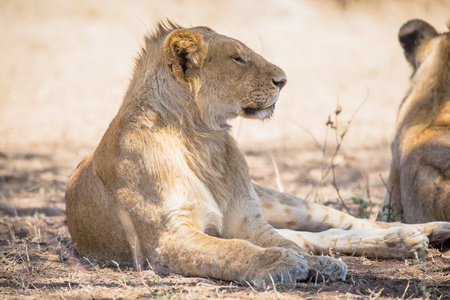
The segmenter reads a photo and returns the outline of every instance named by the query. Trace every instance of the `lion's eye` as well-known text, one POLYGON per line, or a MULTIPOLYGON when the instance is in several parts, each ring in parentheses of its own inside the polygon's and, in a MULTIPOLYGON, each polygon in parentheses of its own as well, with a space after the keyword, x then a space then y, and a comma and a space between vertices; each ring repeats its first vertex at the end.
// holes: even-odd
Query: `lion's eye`
POLYGON ((240 56, 241 55, 235 54, 233 57, 234 60, 239 63, 244 64, 247 62, 240 56))

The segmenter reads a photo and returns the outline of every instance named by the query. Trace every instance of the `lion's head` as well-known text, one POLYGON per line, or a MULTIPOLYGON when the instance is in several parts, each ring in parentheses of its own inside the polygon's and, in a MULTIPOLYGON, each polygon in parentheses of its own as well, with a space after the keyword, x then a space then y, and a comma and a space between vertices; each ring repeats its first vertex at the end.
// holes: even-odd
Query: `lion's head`
POLYGON ((418 223, 441 220, 449 220, 450 212, 449 208, 450 158, 450 32, 438 33, 436 29, 425 21, 415 19, 409 21, 402 26, 399 32, 399 40, 404 52, 406 59, 412 67, 411 86, 406 96, 399 107, 395 138, 391 145, 392 157, 391 169, 388 182, 389 189, 385 197, 383 220, 404 220, 409 223, 418 223))
MULTIPOLYGON (((160 80, 157 92, 166 93, 161 99, 172 99, 183 105, 189 102, 190 109, 197 112, 205 124, 212 128, 222 128, 227 126, 227 120, 240 116, 255 119, 265 119, 270 117, 273 113, 280 91, 286 84, 286 75, 280 68, 270 63, 239 41, 219 34, 206 27, 182 28, 169 22, 169 26, 161 25, 153 37, 147 38, 147 44, 138 64, 142 64, 142 70, 160 70, 155 79, 160 80), (155 60, 144 60, 149 56, 149 52, 158 53, 163 53, 163 57, 158 58, 159 66, 154 69, 147 64, 155 60), (171 93, 171 97, 166 96, 171 93)), ((155 81, 154 74, 147 78, 155 81)))
MULTIPOLYGON (((450 35, 448 32, 439 34, 432 26, 424 21, 417 19, 409 21, 402 26, 399 32, 399 41, 404 51, 405 57, 413 69, 413 73, 411 77, 411 87, 407 95, 400 106, 398 117, 398 126, 404 126, 405 123, 412 122, 416 124, 415 128, 417 132, 422 131, 430 125, 437 116, 437 106, 441 106, 446 103, 447 99, 444 95, 449 92, 448 88, 450 84, 448 77, 450 73, 450 35)), ((447 124, 447 120, 443 123, 447 124)))
MULTIPOLYGON (((406 60, 408 61, 413 68, 414 73, 425 69, 432 70, 439 70, 448 71, 448 64, 441 64, 444 62, 448 63, 450 61, 449 57, 450 45, 450 36, 448 32, 446 33, 439 34, 434 27, 424 21, 417 19, 413 19, 404 24, 399 31, 399 40, 404 52, 406 60), (437 62, 438 66, 433 65, 437 62)), ((421 74, 419 75, 422 77, 426 77, 421 74)), ((413 85, 415 82, 413 79, 413 85)))

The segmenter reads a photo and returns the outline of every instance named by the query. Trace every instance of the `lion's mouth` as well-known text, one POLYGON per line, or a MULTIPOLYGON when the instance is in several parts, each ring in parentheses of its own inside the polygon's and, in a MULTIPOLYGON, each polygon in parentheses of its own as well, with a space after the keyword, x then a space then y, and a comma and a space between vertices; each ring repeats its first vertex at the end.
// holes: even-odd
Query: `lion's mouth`
POLYGON ((244 113, 249 116, 251 116, 257 114, 259 112, 266 110, 274 110, 275 108, 275 103, 273 103, 273 104, 267 107, 263 108, 258 108, 260 107, 255 108, 251 108, 249 107, 243 108, 244 113))

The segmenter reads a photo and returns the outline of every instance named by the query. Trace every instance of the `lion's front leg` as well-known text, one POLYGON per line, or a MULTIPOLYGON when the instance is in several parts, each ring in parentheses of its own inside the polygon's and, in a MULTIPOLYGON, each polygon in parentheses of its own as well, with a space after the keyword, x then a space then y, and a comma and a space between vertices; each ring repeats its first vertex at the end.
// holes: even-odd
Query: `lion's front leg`
POLYGON ((154 262, 156 268, 168 268, 170 271, 197 276, 204 276, 227 280, 237 280, 243 282, 249 282, 257 285, 274 282, 293 282, 306 279, 309 269, 306 260, 294 250, 277 247, 263 248, 246 241, 238 239, 224 239, 210 236, 200 232, 189 225, 178 223, 175 229, 163 233, 159 241, 154 262))
POLYGON ((347 268, 346 264, 339 260, 326 256, 313 256, 308 253, 308 248, 304 244, 299 243, 299 239, 293 241, 283 236, 264 219, 257 205, 251 205, 257 200, 253 199, 249 199, 241 202, 242 207, 235 206, 234 211, 225 218, 226 221, 224 235, 225 238, 234 238, 243 239, 262 247, 280 247, 292 249, 303 256, 306 260, 310 271, 309 275, 314 276, 318 274, 332 280, 345 280, 347 273, 347 268))

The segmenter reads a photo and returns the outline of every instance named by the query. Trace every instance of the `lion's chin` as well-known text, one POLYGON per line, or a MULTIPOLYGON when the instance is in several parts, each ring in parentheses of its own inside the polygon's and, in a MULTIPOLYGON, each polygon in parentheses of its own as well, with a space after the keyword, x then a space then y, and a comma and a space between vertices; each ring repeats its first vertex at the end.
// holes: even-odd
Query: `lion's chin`
POLYGON ((271 106, 264 108, 243 108, 241 113, 240 115, 245 118, 252 119, 258 119, 262 120, 269 119, 273 114, 275 108, 275 104, 274 102, 271 106))

